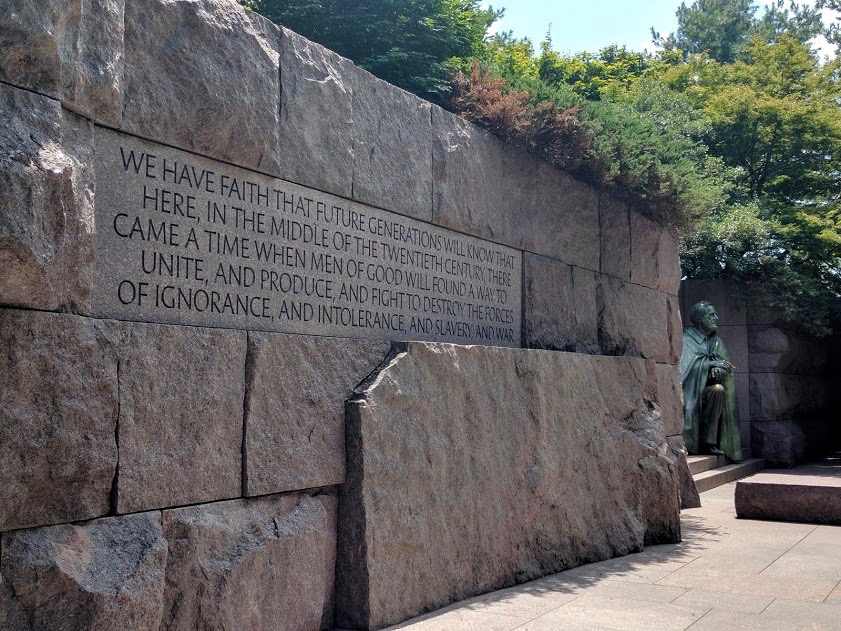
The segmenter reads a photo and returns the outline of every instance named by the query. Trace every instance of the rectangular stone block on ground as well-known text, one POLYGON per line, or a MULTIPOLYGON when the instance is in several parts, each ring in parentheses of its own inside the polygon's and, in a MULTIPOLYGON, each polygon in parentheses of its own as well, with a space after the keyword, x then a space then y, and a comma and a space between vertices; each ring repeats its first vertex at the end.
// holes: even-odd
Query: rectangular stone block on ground
POLYGON ((391 346, 388 342, 257 333, 249 333, 249 355, 246 379, 245 454, 245 494, 251 496, 341 484, 345 478, 345 402, 359 384, 385 360, 391 346))
POLYGON ((524 260, 525 271, 524 302, 524 345, 531 348, 598 353, 599 347, 597 325, 596 294, 596 273, 571 266, 556 260, 527 253, 524 260))
POLYGON ((736 484, 735 505, 739 518, 826 524, 841 526, 841 466, 811 464, 784 471, 766 470, 736 484))
POLYGON ((0 305, 47 310, 61 309, 86 314, 90 311, 94 248, 93 168, 93 132, 90 123, 65 110, 54 100, 0 83, 0 108, 4 113, 0 123, 0 305))
POLYGON ((132 0, 126 4, 125 31, 123 130, 235 164, 274 174, 279 173, 279 121, 280 103, 279 62, 279 29, 269 21, 228 0, 132 0))
POLYGON ((68 108, 98 122, 119 127, 122 111, 124 0, 13 0, 0 4, 0 80, 59 100, 68 108))
POLYGON ((118 358, 116 350, 96 321, 71 315, 0 309, 0 372, 3 376, 3 385, 0 389, 0 531, 87 519, 107 514, 117 461, 116 427, 118 408, 118 358))
POLYGON ((456 600, 579 565, 640 550, 645 543, 677 541, 680 536, 677 476, 663 434, 662 421, 656 401, 657 384, 655 364, 636 359, 591 356, 579 354, 415 343, 385 366, 348 407, 348 480, 341 490, 337 577, 337 627, 378 628, 456 600))
POLYGON ((336 496, 329 494, 315 496, 292 494, 227 502, 163 511, 163 531, 168 543, 166 574, 167 587, 161 631, 180 631, 184 629, 247 629, 251 631, 311 631, 331 627, 335 552, 336 496))
POLYGON ((662 291, 674 296, 678 296, 681 275, 677 238, 670 230, 659 225, 633 208, 630 213, 631 263, 631 282, 662 291))
POLYGON ((0 539, 0 628, 10 631, 26 631, 155 630, 161 625, 164 594, 164 573, 167 557, 167 545, 162 533, 160 513, 155 512, 100 519, 73 525, 62 525, 3 533, 0 539))
POLYGON ((352 194, 354 155, 353 126, 353 88, 354 66, 350 61, 323 47, 285 28, 280 28, 280 73, 281 93, 279 143, 279 176, 284 179, 349 198, 352 194))
POLYGON ((428 221, 432 219, 432 133, 430 103, 375 77, 367 71, 354 67, 353 85, 353 198, 361 202, 419 219, 428 221))
POLYGON ((597 291, 598 333, 602 352, 611 355, 624 355, 642 357, 666 364, 677 364, 682 348, 682 332, 677 298, 656 290, 624 282, 611 276, 600 275, 597 291))
POLYGON ((116 487, 116 510, 124 513, 238 497, 241 493, 243 412, 245 380, 246 332, 163 325, 111 322, 110 327, 112 336, 119 348, 119 468, 116 487))

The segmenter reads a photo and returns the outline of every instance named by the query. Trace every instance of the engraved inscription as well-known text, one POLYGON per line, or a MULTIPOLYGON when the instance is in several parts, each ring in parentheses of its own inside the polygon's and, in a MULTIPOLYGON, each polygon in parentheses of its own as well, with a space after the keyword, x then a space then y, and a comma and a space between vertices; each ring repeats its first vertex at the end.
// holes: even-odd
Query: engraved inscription
POLYGON ((96 188, 97 258, 94 309, 97 316, 144 321, 394 340, 425 340, 520 347, 521 254, 516 250, 260 174, 97 127, 96 188))

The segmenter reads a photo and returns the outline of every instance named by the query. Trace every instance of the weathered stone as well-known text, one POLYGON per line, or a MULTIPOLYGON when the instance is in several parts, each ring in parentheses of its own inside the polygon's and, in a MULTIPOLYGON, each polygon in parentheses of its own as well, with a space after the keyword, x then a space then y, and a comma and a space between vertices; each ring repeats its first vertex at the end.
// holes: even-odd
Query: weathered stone
POLYGON ((0 531, 86 519, 107 514, 111 489, 117 463, 116 427, 118 406, 117 355, 95 321, 76 316, 0 309, 0 372, 3 376, 3 386, 0 390, 0 531))
POLYGON ((624 282, 611 276, 601 275, 597 289, 598 333, 602 352, 606 354, 634 356, 652 359, 660 363, 677 364, 682 347, 682 333, 677 298, 656 290, 624 282))
POLYGON ((772 372, 811 375, 823 374, 830 348, 826 341, 812 338, 802 333, 769 325, 753 325, 748 327, 748 340, 750 351, 751 372, 772 372))
POLYGON ((284 179, 347 197, 351 197, 354 165, 352 95, 353 63, 285 28, 281 28, 280 51, 280 78, 281 82, 279 175, 284 179))
POLYGON ((680 505, 681 510, 701 507, 700 496, 688 465, 687 455, 688 455, 682 436, 668 436, 667 441, 673 457, 675 461, 675 467, 679 481, 680 505))
POLYGON ((59 100, 68 108, 98 122, 114 126, 120 123, 122 105, 123 47, 123 26, 124 0, 27 0, 0 3, 0 80, 59 100))
POLYGON ((822 464, 800 466, 789 472, 764 471, 737 483, 735 494, 735 507, 738 518, 800 522, 841 526, 841 467, 822 464))
POLYGON ((92 156, 93 144, 92 129, 89 123, 63 109, 56 101, 0 83, 0 108, 4 113, 0 123, 0 304, 47 310, 63 309, 83 313, 89 313, 94 239, 92 156))
POLYGON ((598 195, 595 190, 549 165, 523 153, 461 119, 438 108, 433 108, 434 221, 438 224, 560 260, 566 263, 594 271, 599 270, 599 236, 598 195))
POLYGON ((693 305, 703 300, 710 302, 715 307, 720 319, 719 326, 743 326, 747 324, 747 307, 744 300, 733 287, 721 280, 705 281, 687 279, 681 283, 681 288, 684 295, 684 320, 687 326, 690 326, 689 313, 693 305))
POLYGON ((557 260, 526 253, 525 258, 525 278, 524 295, 525 299, 524 324, 525 346, 532 348, 598 353, 599 347, 597 325, 596 292, 596 273, 570 266, 557 260))
POLYGON ((627 204, 616 199, 606 194, 601 194, 599 198, 599 208, 601 244, 600 249, 600 269, 601 273, 614 276, 624 281, 630 281, 631 274, 630 212, 627 204))
POLYGON ((167 587, 161 631, 188 629, 247 629, 251 631, 306 631, 329 627, 331 623, 335 550, 336 496, 332 495, 293 495, 234 501, 167 511, 163 513, 164 533, 169 543, 166 577, 167 587))
POLYGON ((429 221, 432 217, 432 136, 430 104, 418 97, 377 78, 360 68, 354 67, 353 84, 353 197, 359 201, 402 214, 429 221))
POLYGON ((662 364, 657 364, 657 400, 660 406, 663 419, 665 436, 681 435, 683 429, 683 395, 680 370, 676 365, 662 364))
POLYGON ((246 389, 245 446, 245 493, 250 496, 342 484, 345 476, 344 404, 354 390, 387 356, 390 346, 388 342, 302 336, 249 333, 249 352, 246 389))
POLYGON ((826 401, 826 386, 824 380, 818 377, 769 373, 750 373, 750 398, 751 420, 756 421, 766 421, 785 420, 805 417, 821 409, 826 401))
POLYGON ((11 631, 92 631, 157 630, 160 626, 163 608, 164 581, 167 547, 161 531, 160 513, 144 513, 101 519, 76 525, 64 525, 3 533, 2 538, 2 556, 0 560, 0 628, 11 631))
POLYGON ((242 439, 246 346, 246 332, 134 323, 113 323, 112 336, 119 345, 120 364, 119 371, 119 444, 120 458, 116 490, 116 511, 123 513, 238 497, 241 493, 242 439))
POLYGON ((807 446, 806 436, 798 423, 792 420, 780 421, 751 422, 751 443, 753 455, 764 459, 767 467, 792 467, 803 461, 806 454, 807 446))
POLYGON ((228 0, 134 0, 127 3, 125 15, 125 93, 122 130, 275 175, 279 172, 279 124, 280 98, 278 45, 279 29, 269 21, 228 0))
POLYGON ((666 452, 659 409, 655 402, 657 383, 654 363, 632 359, 568 353, 410 343, 407 352, 396 356, 348 406, 348 481, 342 486, 337 574, 337 626, 377 628, 451 601, 585 563, 638 550, 647 542, 679 540, 679 503, 676 473, 666 452))
POLYGON ((663 291, 674 296, 678 294, 681 276, 677 237, 669 231, 633 209, 630 213, 631 258, 631 282, 663 291))

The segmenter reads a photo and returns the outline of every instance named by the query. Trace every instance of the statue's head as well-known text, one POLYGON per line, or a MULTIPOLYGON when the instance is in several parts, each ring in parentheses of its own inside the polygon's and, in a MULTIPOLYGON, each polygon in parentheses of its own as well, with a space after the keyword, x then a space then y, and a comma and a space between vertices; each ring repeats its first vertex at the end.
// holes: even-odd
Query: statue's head
POLYGON ((718 326, 718 316, 714 307, 708 301, 700 301, 691 308, 689 316, 690 321, 703 333, 706 335, 716 331, 718 326))

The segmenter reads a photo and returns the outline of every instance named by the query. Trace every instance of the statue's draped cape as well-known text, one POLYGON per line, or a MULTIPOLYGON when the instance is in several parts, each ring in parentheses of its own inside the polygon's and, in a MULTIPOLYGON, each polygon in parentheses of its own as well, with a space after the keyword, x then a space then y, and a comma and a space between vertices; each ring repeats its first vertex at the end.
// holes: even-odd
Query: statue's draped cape
MULTIPOLYGON (((684 424, 683 435, 689 453, 699 453, 699 440, 702 398, 703 391, 707 384, 711 361, 730 360, 723 343, 715 333, 706 338, 695 326, 685 330, 683 337, 683 351, 680 362, 684 399, 684 424)), ((738 409, 735 391, 735 380, 732 373, 728 373, 723 383, 726 393, 726 402, 721 422, 719 447, 732 461, 742 461, 742 457, 738 409)))

